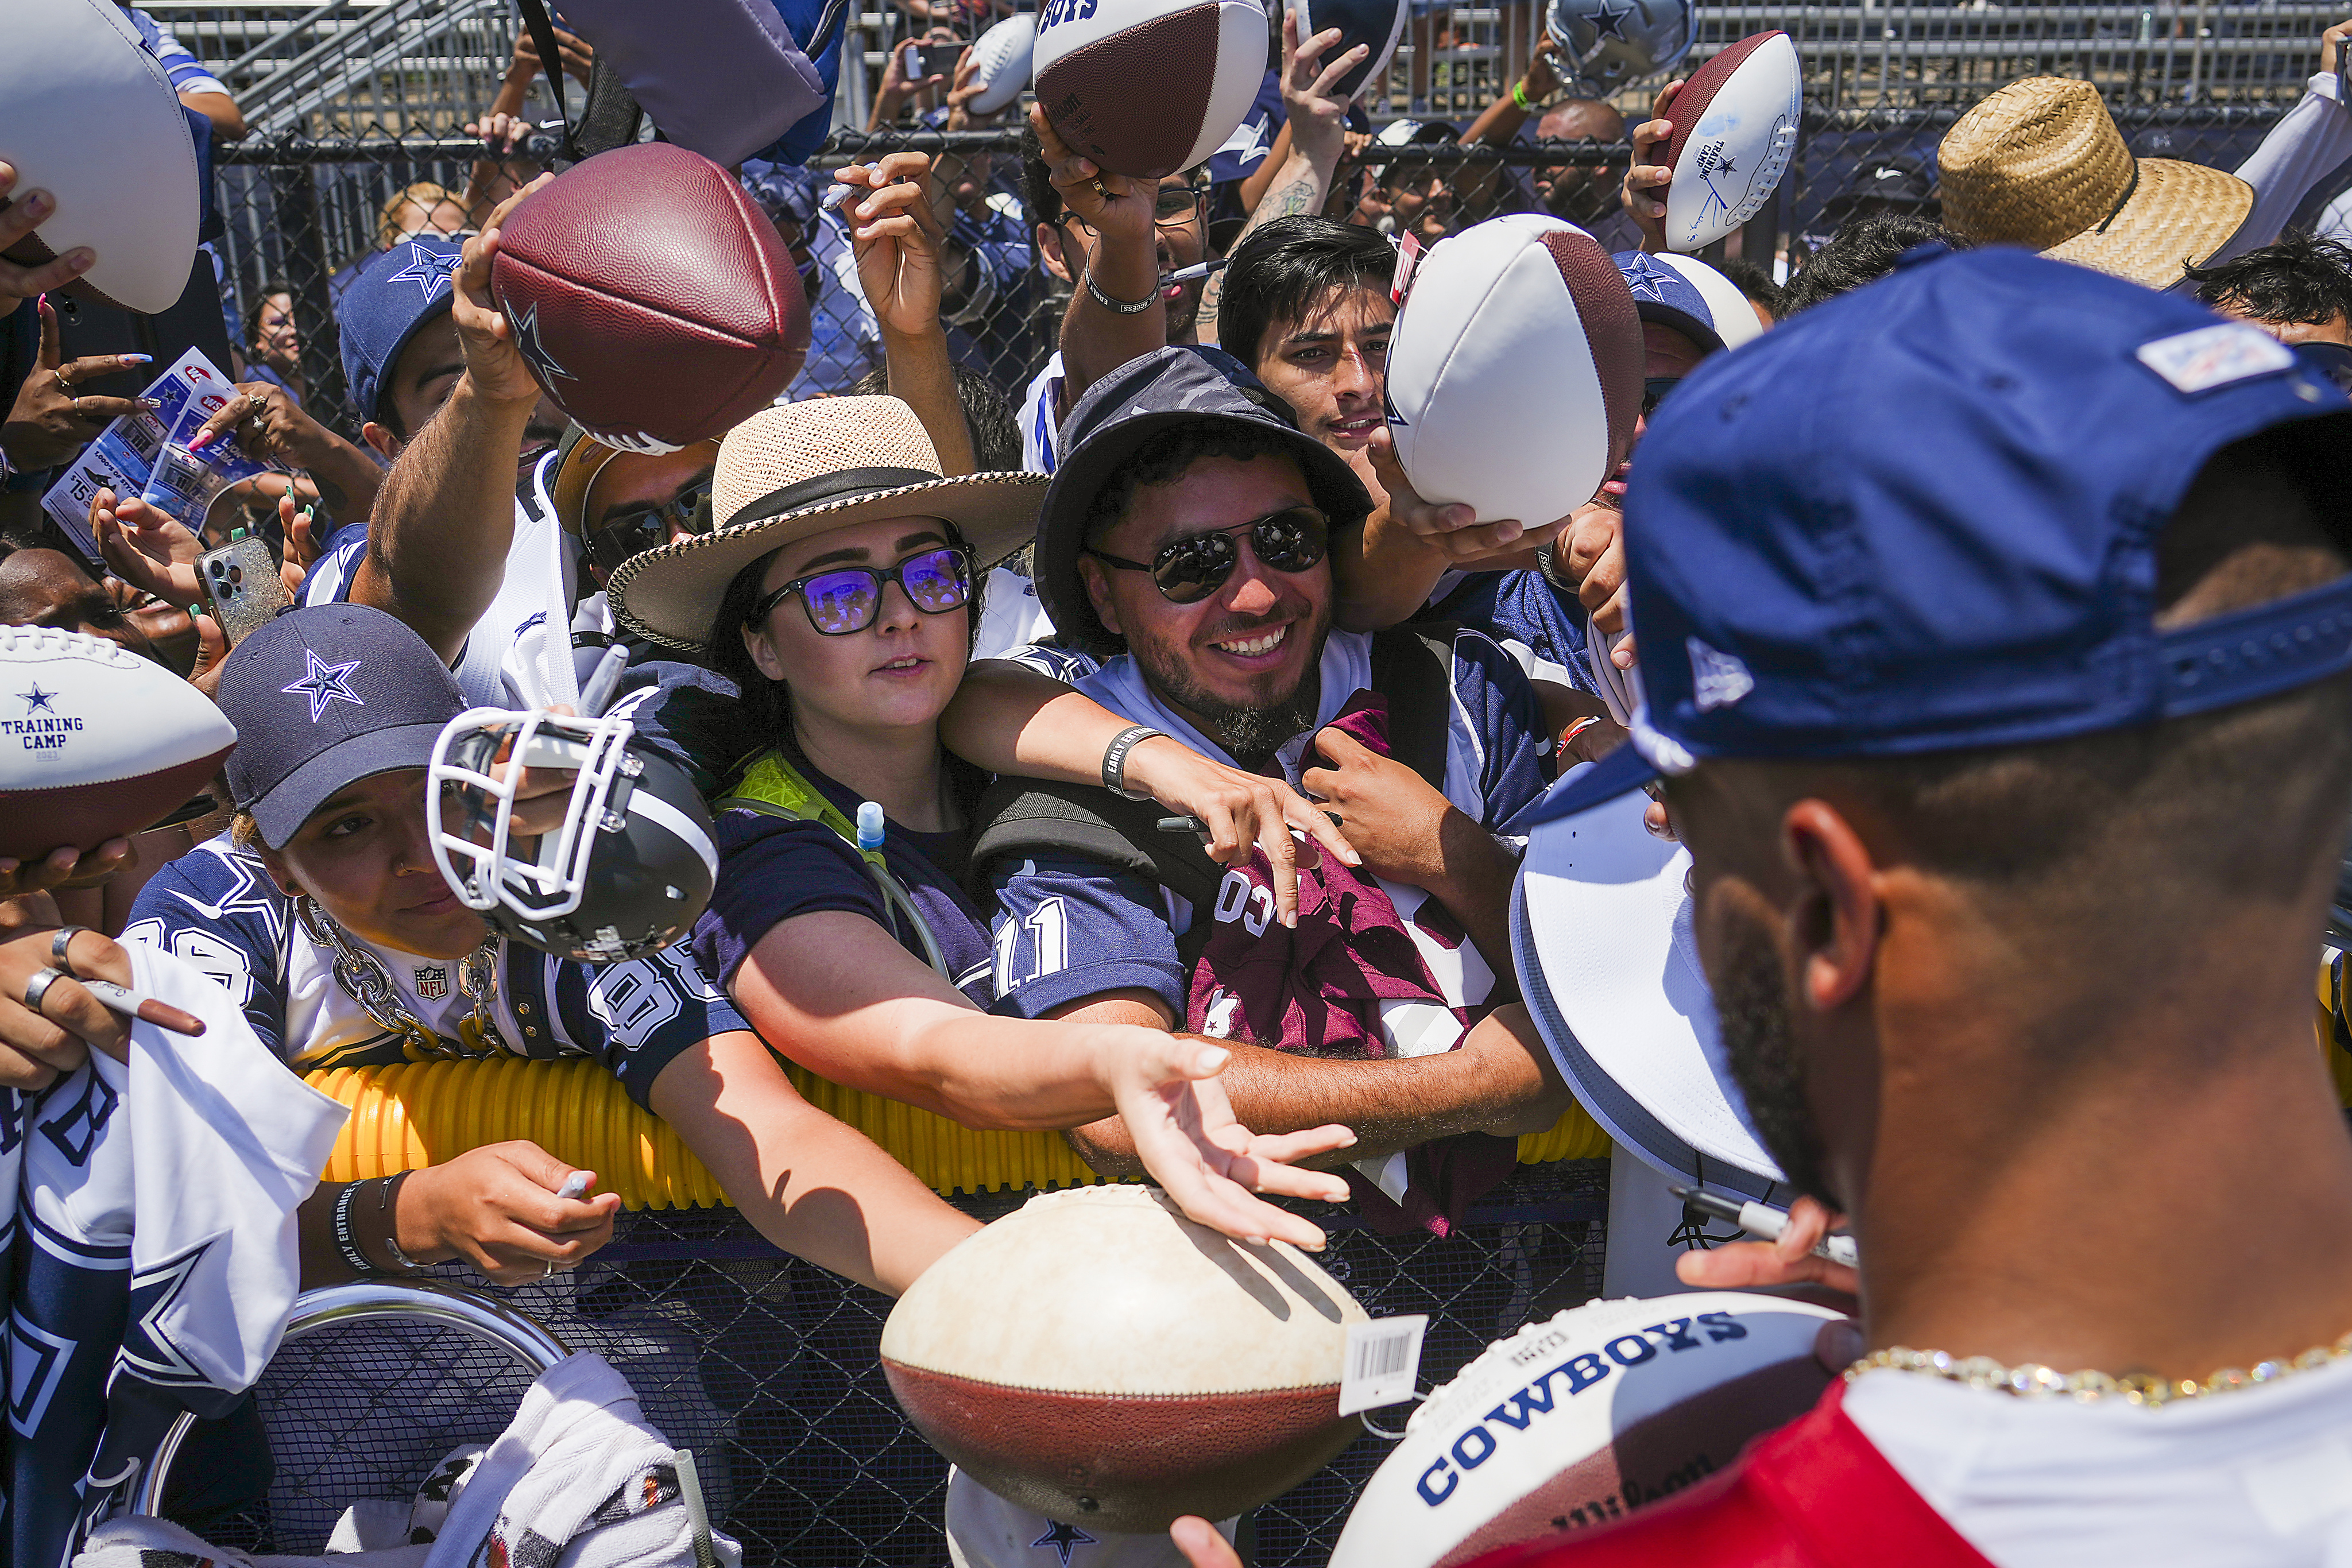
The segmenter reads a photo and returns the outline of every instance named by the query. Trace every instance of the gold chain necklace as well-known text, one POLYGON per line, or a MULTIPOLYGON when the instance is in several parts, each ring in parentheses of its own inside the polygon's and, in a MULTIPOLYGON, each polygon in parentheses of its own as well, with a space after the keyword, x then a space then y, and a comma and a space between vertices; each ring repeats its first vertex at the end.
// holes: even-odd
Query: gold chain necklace
POLYGON ((2064 1375, 2047 1365, 2029 1363, 2011 1367, 1981 1355, 1958 1359, 1941 1350, 1924 1352, 1898 1346, 1878 1350, 1853 1364, 1843 1375, 1850 1384, 1869 1370, 1883 1369, 1935 1376, 1979 1389, 2025 1398, 2067 1397, 2083 1404, 2116 1396, 2133 1405, 2153 1407, 2181 1400, 2236 1392, 2273 1383, 2293 1375, 2326 1367, 2352 1355, 2352 1333, 2329 1344, 2315 1346, 2289 1360, 2266 1360, 2251 1368, 2222 1368, 2203 1380, 2168 1379, 2147 1374, 2134 1374, 2120 1377, 2092 1369, 2064 1375))

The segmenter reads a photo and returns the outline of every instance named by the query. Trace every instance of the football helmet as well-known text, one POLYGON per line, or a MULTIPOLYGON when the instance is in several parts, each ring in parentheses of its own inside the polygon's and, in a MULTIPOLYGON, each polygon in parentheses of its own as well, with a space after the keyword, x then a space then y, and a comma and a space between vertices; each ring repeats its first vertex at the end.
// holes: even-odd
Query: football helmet
POLYGON ((625 706, 602 718, 477 707, 450 721, 436 740, 427 779, 427 828, 436 863, 459 899, 499 932, 561 957, 598 964, 642 957, 682 939, 709 902, 719 867, 711 817, 684 768, 636 737, 625 706), (519 833, 513 821, 520 773, 516 758, 527 766, 574 772, 561 826, 533 837, 519 833))
POLYGON ((1643 78, 1669 71, 1686 56, 1694 37, 1692 0, 1549 0, 1545 17, 1546 30, 1557 48, 1559 73, 1595 96, 1605 96, 1643 78))

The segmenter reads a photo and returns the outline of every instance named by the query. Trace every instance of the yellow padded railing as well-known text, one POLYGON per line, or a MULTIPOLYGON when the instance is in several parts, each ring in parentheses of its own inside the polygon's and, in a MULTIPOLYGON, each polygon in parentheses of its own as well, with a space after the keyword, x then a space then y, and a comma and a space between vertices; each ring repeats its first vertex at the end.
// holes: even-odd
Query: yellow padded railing
MULTIPOLYGON (((584 1060, 552 1061, 499 1057, 339 1069, 308 1074, 310 1084, 353 1109, 323 1175, 333 1183, 368 1178, 448 1160, 477 1146, 529 1138, 569 1164, 598 1172, 600 1190, 617 1192, 628 1209, 725 1206, 730 1202, 716 1181, 667 1125, 635 1105, 608 1071, 584 1060)), ((860 1130, 941 1194, 1082 1185, 1099 1180, 1055 1133, 977 1132, 919 1108, 845 1088, 787 1063, 793 1084, 808 1101, 860 1130)), ((1606 1155, 1610 1140, 1580 1107, 1573 1107, 1550 1130, 1518 1140, 1522 1164, 1606 1155)))

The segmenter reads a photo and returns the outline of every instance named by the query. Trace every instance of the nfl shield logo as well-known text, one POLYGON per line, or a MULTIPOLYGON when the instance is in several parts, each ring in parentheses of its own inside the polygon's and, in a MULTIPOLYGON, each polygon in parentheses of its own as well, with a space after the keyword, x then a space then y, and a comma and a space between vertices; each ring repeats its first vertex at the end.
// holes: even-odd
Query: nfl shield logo
POLYGON ((448 971, 446 966, 418 967, 414 970, 415 993, 422 998, 427 1000, 437 1000, 446 996, 448 989, 448 971))

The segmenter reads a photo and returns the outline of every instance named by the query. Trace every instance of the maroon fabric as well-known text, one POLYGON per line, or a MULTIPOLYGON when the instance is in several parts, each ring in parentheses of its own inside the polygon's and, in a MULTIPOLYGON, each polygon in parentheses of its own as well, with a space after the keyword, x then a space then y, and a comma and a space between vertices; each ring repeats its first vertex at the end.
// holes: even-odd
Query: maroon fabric
POLYGON ((1505 1548, 1474 1561, 1476 1568, 1993 1568, 1901 1476, 1841 1409, 1845 1383, 1839 1377, 1808 1415, 1750 1446, 1734 1467, 1617 1523, 1505 1548))
MULTIPOLYGON (((1260 850, 1246 867, 1228 872, 1214 908, 1194 914, 1214 923, 1193 968, 1186 1029, 1275 1049, 1332 1058, 1377 1061, 1391 1054, 1379 1018, 1382 1000, 1412 1000, 1452 1008, 1466 1033, 1474 1010, 1454 1006, 1436 985, 1389 895, 1373 878, 1328 856, 1298 872, 1298 926, 1287 929, 1276 921, 1269 862, 1260 850)), ((1443 1237, 1461 1223, 1469 1203, 1508 1174, 1516 1160, 1516 1140, 1471 1134, 1420 1146, 1407 1157, 1412 1182, 1401 1207, 1353 1169, 1346 1173, 1368 1222, 1385 1234, 1425 1228, 1443 1237)), ((1360 690, 1331 725, 1381 756, 1390 754, 1386 699, 1360 690)), ((1415 917, 1423 930, 1451 947, 1465 938, 1457 923, 1432 899, 1415 917)))

